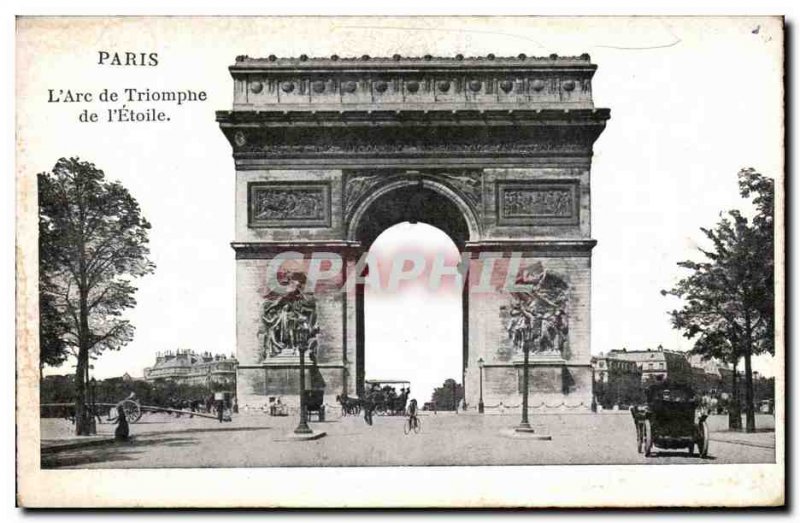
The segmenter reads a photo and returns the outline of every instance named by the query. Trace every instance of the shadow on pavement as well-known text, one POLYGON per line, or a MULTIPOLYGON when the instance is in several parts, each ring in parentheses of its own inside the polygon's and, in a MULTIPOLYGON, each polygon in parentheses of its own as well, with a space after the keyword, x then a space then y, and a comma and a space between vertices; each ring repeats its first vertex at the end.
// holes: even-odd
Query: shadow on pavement
POLYGON ((143 439, 135 438, 130 441, 112 444, 107 446, 68 450, 41 455, 41 469, 51 469, 65 467, 78 467, 89 464, 116 461, 134 461, 137 455, 141 454, 146 447, 161 445, 177 447, 178 446, 189 446, 198 444, 193 440, 182 438, 152 438, 143 439))
POLYGON ((237 432, 256 431, 271 430, 271 427, 220 427, 216 428, 192 428, 173 430, 146 432, 136 434, 134 429, 131 430, 134 436, 142 438, 148 438, 151 436, 178 434, 188 434, 212 432, 237 432))
POLYGON ((714 456, 707 456, 704 458, 700 457, 697 453, 689 454, 685 451, 657 451, 653 450, 648 458, 664 458, 671 457, 693 459, 699 459, 705 461, 712 461, 716 459, 714 456))

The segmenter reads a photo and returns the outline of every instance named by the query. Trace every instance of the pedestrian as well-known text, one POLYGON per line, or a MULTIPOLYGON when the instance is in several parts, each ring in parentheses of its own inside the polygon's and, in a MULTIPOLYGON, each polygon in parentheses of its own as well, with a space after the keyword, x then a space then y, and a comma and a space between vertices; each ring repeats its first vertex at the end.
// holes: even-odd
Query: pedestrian
POLYGON ((372 426, 373 422, 372 416, 374 407, 374 403, 372 400, 370 395, 367 395, 363 401, 364 413, 364 417, 365 421, 368 425, 372 426))
POLYGON ((220 399, 216 401, 216 405, 218 421, 221 423, 223 422, 224 408, 224 399, 220 399))
POLYGON ((118 425, 115 431, 115 441, 127 441, 129 438, 129 427, 122 405, 117 406, 117 421, 118 425))

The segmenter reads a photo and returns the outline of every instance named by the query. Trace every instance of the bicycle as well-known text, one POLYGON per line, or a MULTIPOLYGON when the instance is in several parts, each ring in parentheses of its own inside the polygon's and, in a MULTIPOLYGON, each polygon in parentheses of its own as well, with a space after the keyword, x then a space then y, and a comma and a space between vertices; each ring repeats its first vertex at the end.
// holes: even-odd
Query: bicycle
POLYGON ((417 416, 413 415, 408 417, 407 421, 404 424, 404 434, 408 435, 412 431, 417 435, 421 430, 421 425, 420 421, 417 416))

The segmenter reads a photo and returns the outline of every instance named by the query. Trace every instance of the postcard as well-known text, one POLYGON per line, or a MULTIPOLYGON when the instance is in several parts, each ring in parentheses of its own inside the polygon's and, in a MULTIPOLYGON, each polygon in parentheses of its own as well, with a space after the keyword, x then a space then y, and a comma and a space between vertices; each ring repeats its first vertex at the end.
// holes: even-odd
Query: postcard
POLYGON ((23 507, 720 507, 782 506, 785 502, 785 408, 784 23, 782 17, 30 17, 16 18, 17 314, 17 500, 23 507))

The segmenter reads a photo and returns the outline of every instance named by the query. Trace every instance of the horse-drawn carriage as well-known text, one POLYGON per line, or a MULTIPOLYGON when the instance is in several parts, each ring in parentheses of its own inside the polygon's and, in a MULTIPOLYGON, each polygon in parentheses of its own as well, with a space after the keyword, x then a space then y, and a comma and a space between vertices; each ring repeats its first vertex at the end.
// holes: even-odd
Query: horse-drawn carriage
POLYGON ((410 382, 405 380, 366 380, 366 391, 365 395, 377 414, 382 415, 402 415, 405 411, 410 393, 410 382), (400 393, 398 394, 396 389, 396 385, 400 385, 400 393))
POLYGON ((342 412, 342 416, 353 415, 360 415, 362 408, 362 400, 357 397, 350 397, 345 394, 335 396, 336 400, 341 406, 342 412))
MULTIPOLYGON (((139 402, 134 399, 128 398, 112 406, 108 411, 108 420, 112 422, 117 420, 118 412, 118 408, 121 407, 127 422, 130 424, 138 422, 141 418, 143 413, 143 410, 139 402)), ((111 404, 103 404, 108 406, 111 404)))
POLYGON ((690 455, 694 454, 695 445, 701 458, 707 456, 709 444, 709 429, 706 419, 708 414, 698 409, 700 401, 689 386, 675 383, 664 382, 651 385, 646 391, 647 406, 630 408, 636 425, 638 452, 650 457, 653 446, 665 449, 688 449, 690 455))
POLYGON ((311 414, 316 414, 319 422, 324 422, 325 420, 324 390, 304 390, 305 398, 306 413, 310 421, 311 414))
POLYGON ((341 406, 343 416, 360 414, 363 409, 369 409, 379 415, 398 415, 404 413, 407 405, 410 393, 410 382, 406 380, 366 380, 365 392, 358 397, 350 397, 345 394, 337 395, 336 400, 341 406), (400 391, 398 394, 396 386, 400 384, 400 391))

